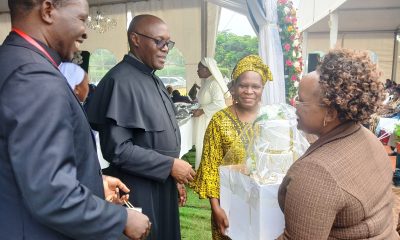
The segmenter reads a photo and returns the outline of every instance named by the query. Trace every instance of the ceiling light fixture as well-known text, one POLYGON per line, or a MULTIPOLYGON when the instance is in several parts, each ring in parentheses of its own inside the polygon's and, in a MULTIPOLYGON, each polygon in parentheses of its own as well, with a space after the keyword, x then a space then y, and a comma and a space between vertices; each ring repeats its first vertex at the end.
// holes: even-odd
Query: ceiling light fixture
POLYGON ((117 23, 114 19, 104 16, 102 12, 98 10, 97 10, 95 16, 90 15, 87 20, 87 27, 91 29, 98 32, 99 33, 103 33, 116 27, 117 23))

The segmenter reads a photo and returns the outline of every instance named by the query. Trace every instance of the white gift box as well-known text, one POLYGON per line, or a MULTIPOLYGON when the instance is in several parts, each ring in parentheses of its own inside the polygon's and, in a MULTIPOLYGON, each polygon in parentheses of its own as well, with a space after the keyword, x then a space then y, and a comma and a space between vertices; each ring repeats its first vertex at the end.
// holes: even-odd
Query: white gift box
POLYGON ((230 166, 222 166, 219 168, 220 174, 220 203, 222 207, 227 215, 229 222, 229 227, 226 232, 228 236, 234 240, 271 240, 275 239, 283 233, 284 227, 284 216, 279 206, 277 196, 280 183, 264 185, 260 185, 248 176, 239 172, 240 165, 232 165, 230 166))

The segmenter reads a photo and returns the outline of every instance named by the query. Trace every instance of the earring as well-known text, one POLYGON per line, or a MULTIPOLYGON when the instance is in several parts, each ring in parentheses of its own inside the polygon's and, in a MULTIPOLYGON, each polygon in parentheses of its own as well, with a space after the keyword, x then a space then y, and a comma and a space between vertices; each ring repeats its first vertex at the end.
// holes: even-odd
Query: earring
POLYGON ((326 119, 324 117, 323 126, 324 127, 326 127, 327 123, 326 124, 326 119))

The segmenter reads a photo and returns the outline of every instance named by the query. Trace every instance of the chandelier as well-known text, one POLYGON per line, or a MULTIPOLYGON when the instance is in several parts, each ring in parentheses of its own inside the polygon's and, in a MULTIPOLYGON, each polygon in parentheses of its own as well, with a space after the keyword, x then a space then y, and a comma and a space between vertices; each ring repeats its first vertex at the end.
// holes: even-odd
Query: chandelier
POLYGON ((117 24, 116 20, 113 19, 108 17, 104 16, 101 11, 98 10, 95 16, 90 15, 87 20, 87 27, 98 32, 99 33, 104 33, 109 30, 115 28, 117 24))

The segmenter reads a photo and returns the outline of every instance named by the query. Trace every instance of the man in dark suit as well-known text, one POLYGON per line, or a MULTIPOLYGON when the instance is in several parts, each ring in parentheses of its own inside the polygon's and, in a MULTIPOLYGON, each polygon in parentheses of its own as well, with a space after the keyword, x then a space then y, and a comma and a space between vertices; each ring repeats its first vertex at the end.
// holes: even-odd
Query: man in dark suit
POLYGON ((139 212, 128 210, 119 205, 106 202, 105 197, 115 195, 118 188, 127 189, 118 179, 102 176, 96 153, 95 143, 83 110, 58 68, 59 62, 70 60, 77 49, 77 45, 86 38, 85 21, 88 15, 88 5, 86 0, 8 0, 13 29, 0 48, 0 123, 0 235, 2 239, 30 239, 34 240, 59 239, 116 239, 121 236, 123 231, 130 239, 139 239, 145 237, 149 231, 150 225, 148 218, 139 212))

